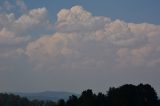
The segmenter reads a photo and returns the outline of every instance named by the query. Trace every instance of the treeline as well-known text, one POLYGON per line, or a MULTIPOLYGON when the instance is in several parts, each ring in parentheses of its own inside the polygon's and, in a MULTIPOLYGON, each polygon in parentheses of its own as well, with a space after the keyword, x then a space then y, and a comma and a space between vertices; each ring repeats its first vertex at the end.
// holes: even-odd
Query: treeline
POLYGON ((0 106, 160 106, 160 101, 157 96, 157 94, 154 89, 153 87, 152 87, 148 84, 140 84, 136 86, 135 85, 127 84, 116 88, 114 87, 110 88, 106 94, 98 93, 99 94, 94 94, 91 89, 81 92, 83 93, 78 97, 73 95, 69 97, 70 98, 66 101, 65 101, 62 99, 57 102, 49 101, 29 100, 26 98, 11 94, 4 93, 0 93, 0 106))

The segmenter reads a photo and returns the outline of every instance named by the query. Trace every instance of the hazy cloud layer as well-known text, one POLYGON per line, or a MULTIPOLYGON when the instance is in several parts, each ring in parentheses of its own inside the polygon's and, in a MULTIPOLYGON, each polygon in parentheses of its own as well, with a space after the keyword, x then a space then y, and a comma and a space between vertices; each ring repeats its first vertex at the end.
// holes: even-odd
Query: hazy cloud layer
MULTIPOLYGON (((45 89, 52 88, 57 89, 65 87, 67 90, 80 89, 92 88, 99 90, 105 90, 104 86, 107 84, 112 85, 127 83, 137 83, 144 82, 151 83, 156 85, 156 81, 160 80, 158 76, 160 73, 159 69, 160 63, 160 26, 147 23, 142 23, 138 24, 134 23, 128 23, 119 19, 115 20, 111 20, 110 18, 101 16, 94 16, 80 6, 75 6, 70 9, 61 9, 57 15, 57 20, 54 26, 54 34, 46 34, 36 37, 35 37, 34 33, 39 31, 40 28, 43 33, 51 24, 47 15, 47 11, 46 7, 29 10, 27 8, 23 2, 18 0, 17 4, 26 12, 17 18, 14 13, 4 13, 0 14, 0 58, 6 62, 0 62, 1 70, 5 71, 12 70, 5 67, 9 67, 8 62, 12 67, 12 63, 11 59, 17 62, 14 66, 14 70, 18 70, 24 68, 25 72, 26 76, 31 77, 25 80, 30 79, 27 88, 30 89, 29 86, 41 87, 45 89), (30 71, 25 70, 29 68, 30 71), (54 85, 52 87, 50 83, 54 85)), ((16 71, 17 73, 21 73, 20 71, 16 71)), ((160 88, 160 85, 155 87, 160 88)))

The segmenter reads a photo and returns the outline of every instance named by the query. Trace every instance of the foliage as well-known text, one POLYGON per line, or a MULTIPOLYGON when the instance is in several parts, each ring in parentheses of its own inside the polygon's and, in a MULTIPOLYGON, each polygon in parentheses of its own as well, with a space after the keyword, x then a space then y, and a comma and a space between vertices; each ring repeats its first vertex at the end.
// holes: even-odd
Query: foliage
POLYGON ((85 91, 83 91, 80 97, 74 96, 75 95, 70 96, 68 100, 66 101, 65 101, 62 99, 56 102, 51 101, 47 101, 33 100, 31 101, 26 98, 11 94, 4 93, 0 93, 0 106, 160 106, 160 99, 159 101, 155 90, 148 84, 140 84, 136 86, 135 85, 127 84, 117 88, 111 87, 107 93, 108 94, 97 93, 99 94, 94 94, 91 89, 89 89, 85 91))

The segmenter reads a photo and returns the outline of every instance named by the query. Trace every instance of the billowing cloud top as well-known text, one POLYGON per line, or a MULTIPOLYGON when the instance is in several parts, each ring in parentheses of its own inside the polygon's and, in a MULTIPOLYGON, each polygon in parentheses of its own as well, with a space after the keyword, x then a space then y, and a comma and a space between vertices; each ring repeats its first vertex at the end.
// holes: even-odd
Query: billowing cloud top
MULTIPOLYGON (((37 37, 32 34, 38 32, 40 28, 43 32, 50 24, 48 20, 47 13, 47 8, 42 8, 34 9, 27 12, 18 18, 17 19, 13 13, 8 14, 6 13, 0 14, 0 44, 4 46, 0 48, 0 58, 6 61, 9 61, 9 59, 14 59, 19 61, 16 62, 28 61, 24 63, 31 67, 31 70, 37 70, 36 72, 48 73, 52 73, 50 77, 56 78, 60 80, 57 76, 58 75, 64 78, 63 83, 68 83, 66 79, 68 78, 78 78, 74 81, 80 82, 81 79, 86 84, 94 82, 98 84, 105 82, 101 82, 102 80, 106 81, 115 79, 120 80, 123 75, 121 73, 126 74, 127 78, 122 81, 130 81, 134 82, 135 78, 144 81, 149 81, 146 79, 150 78, 150 80, 154 81, 159 77, 155 77, 160 73, 158 69, 160 68, 160 26, 152 24, 146 23, 142 23, 138 24, 134 23, 128 23, 124 21, 120 20, 111 20, 110 18, 101 16, 94 16, 89 12, 84 9, 80 6, 74 6, 70 9, 62 9, 57 15, 57 21, 54 25, 54 33, 49 35, 45 34, 37 37), (96 80, 95 77, 100 78, 100 80, 96 80), (152 77, 148 77, 149 74, 152 77), (113 78, 109 77, 113 75, 113 78), (88 78, 92 80, 87 80, 88 78)), ((8 68, 4 68, 4 63, 0 63, 3 68, 6 72, 8 68)), ((75 82, 69 79, 73 85, 75 82)), ((17 65, 15 68, 20 66, 17 65)))
POLYGON ((87 32, 99 29, 104 27, 104 23, 105 24, 110 21, 110 19, 105 17, 93 17, 89 12, 85 10, 80 6, 76 6, 72 7, 70 10, 64 9, 63 9, 58 13, 57 18, 58 16, 57 22, 57 26, 56 24, 57 31, 64 32, 71 32, 76 31, 76 32, 80 31, 83 32, 87 31, 87 32))

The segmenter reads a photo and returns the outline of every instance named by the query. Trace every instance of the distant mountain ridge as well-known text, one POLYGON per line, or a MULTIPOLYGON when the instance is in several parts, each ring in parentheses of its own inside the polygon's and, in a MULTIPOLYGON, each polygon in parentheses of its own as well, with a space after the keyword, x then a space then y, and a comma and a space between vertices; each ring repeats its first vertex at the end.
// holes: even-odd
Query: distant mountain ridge
POLYGON ((79 94, 74 93, 70 92, 66 92, 62 91, 63 92, 59 91, 45 91, 43 92, 39 92, 29 93, 17 92, 12 94, 18 95, 22 97, 25 97, 29 99, 30 100, 34 100, 35 99, 40 100, 44 100, 45 101, 46 100, 57 101, 61 99, 67 100, 69 97, 69 96, 76 95, 74 96, 79 96, 79 94))

